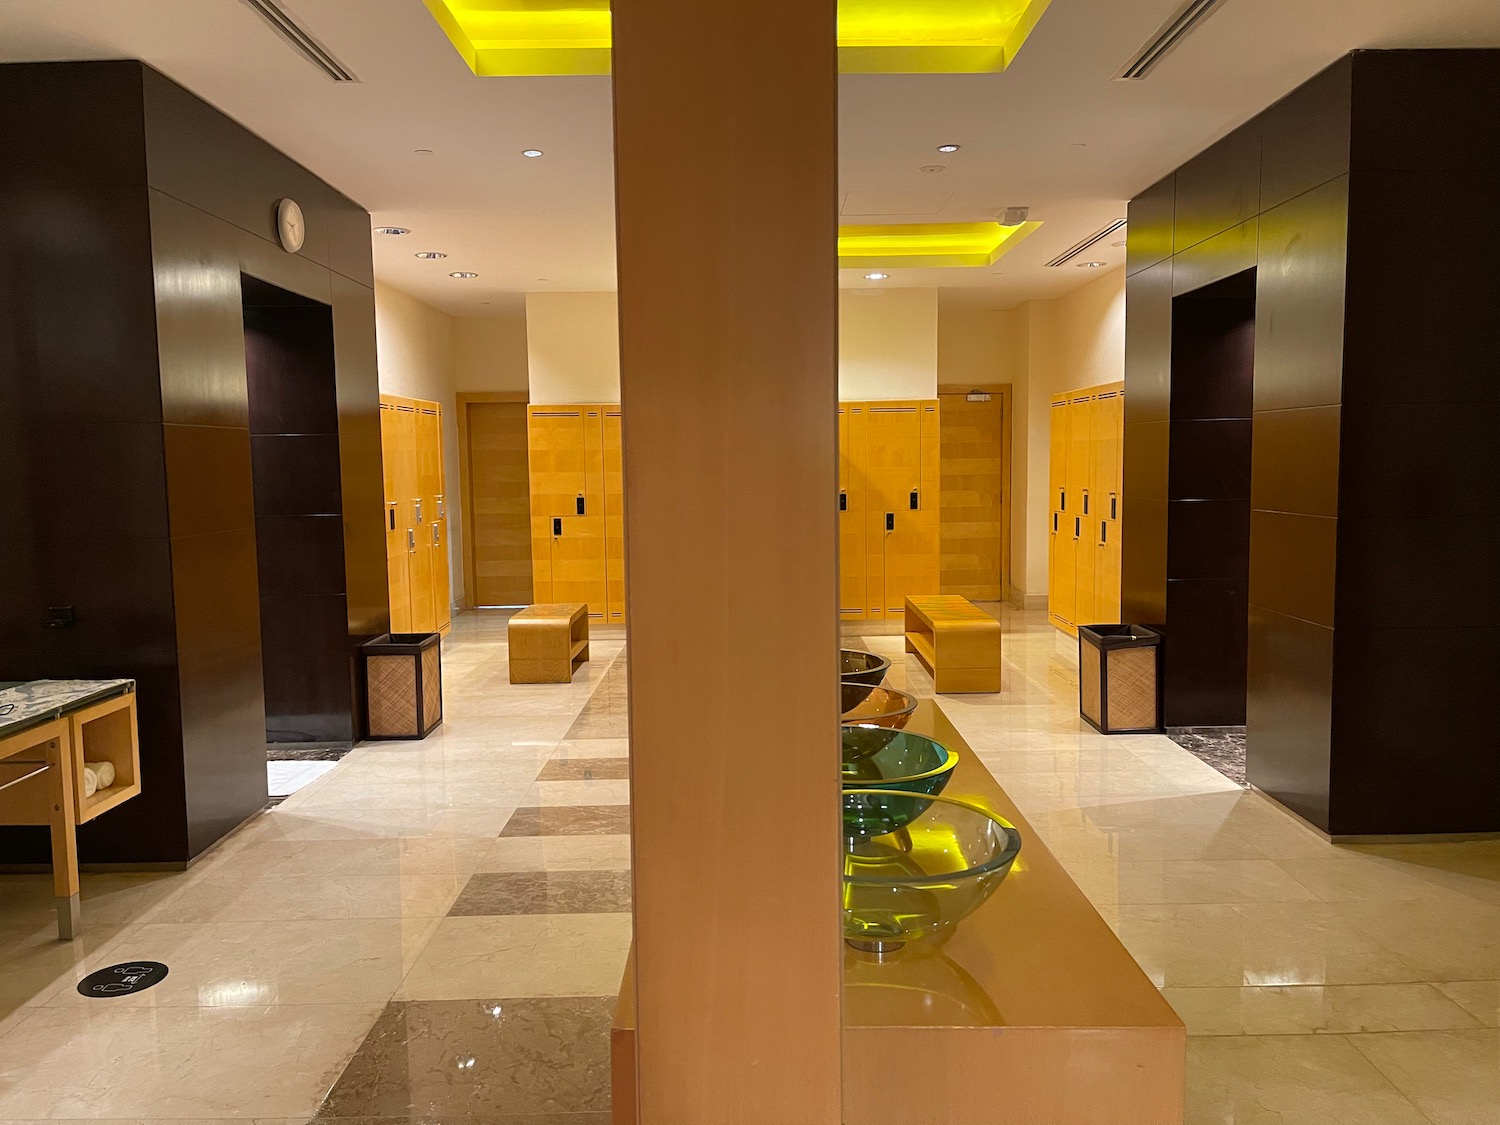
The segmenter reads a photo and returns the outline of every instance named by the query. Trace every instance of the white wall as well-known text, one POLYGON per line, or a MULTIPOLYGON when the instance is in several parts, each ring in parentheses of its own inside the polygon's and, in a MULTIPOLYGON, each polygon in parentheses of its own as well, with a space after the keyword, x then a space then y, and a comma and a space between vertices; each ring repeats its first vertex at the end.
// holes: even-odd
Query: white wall
POLYGON ((552 404, 620 401, 617 303, 615 292, 580 292, 576 293, 531 293, 526 296, 526 335, 531 403, 552 404))
POLYGON ((464 531, 461 514, 458 439, 455 398, 454 319, 391 287, 376 283, 375 297, 378 382, 382 393, 440 402, 443 410, 443 431, 445 486, 448 491, 448 543, 452 600, 456 606, 463 603, 462 547, 464 531))
POLYGON ((936 397, 938 378, 938 306, 936 289, 861 290, 840 290, 839 371, 839 396, 840 400, 929 399, 936 397))
POLYGON ((527 327, 525 312, 519 308, 512 313, 487 317, 462 317, 453 319, 455 385, 458 392, 527 392, 529 387, 527 327))

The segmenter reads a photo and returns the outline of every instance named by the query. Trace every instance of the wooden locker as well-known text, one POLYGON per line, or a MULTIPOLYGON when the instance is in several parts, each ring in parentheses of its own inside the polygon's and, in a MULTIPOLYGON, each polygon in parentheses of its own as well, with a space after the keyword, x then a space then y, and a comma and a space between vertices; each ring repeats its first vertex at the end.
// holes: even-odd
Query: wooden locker
POLYGON ((864 468, 865 450, 865 404, 841 403, 838 411, 839 431, 840 617, 844 620, 865 620, 868 614, 868 582, 869 562, 867 555, 868 527, 867 493, 864 468))
POLYGON ((873 402, 866 405, 865 439, 867 597, 867 618, 881 620, 904 614, 903 600, 921 560, 909 557, 921 549, 922 522, 909 516, 911 493, 920 491, 922 462, 920 405, 916 402, 873 402))
POLYGON ((432 555, 430 544, 432 506, 422 494, 422 456, 420 451, 418 411, 414 403, 398 407, 398 447, 401 452, 400 486, 405 489, 404 502, 407 509, 408 539, 408 579, 411 631, 415 633, 433 632, 436 628, 436 615, 434 609, 432 555))
POLYGON ((603 405, 541 406, 528 408, 528 458, 531 481, 534 594, 537 602, 587 602, 591 621, 605 623, 608 611, 605 511, 603 405))
POLYGON ((411 631, 408 552, 409 522, 407 518, 408 508, 404 500, 409 490, 400 482, 400 430, 397 406, 383 398, 380 405, 380 413, 385 506, 384 510, 391 633, 406 633, 411 631))
POLYGON ((418 548, 427 554, 426 568, 429 574, 431 631, 445 631, 451 627, 451 586, 447 530, 447 516, 444 477, 441 409, 436 403, 422 402, 415 413, 417 481, 417 492, 421 498, 422 518, 426 528, 418 548))
POLYGON ((1096 396, 1093 418, 1095 429, 1095 457, 1096 517, 1091 522, 1091 528, 1097 536, 1096 615, 1100 623, 1120 623, 1121 583, 1120 502, 1123 438, 1123 388, 1116 383, 1096 396))
POLYGON ((608 624, 625 624, 625 572, 622 441, 622 416, 619 406, 606 405, 603 409, 603 484, 605 529, 606 607, 608 624))
MULTIPOLYGON (((1069 505, 1069 471, 1071 459, 1071 396, 1065 394, 1052 396, 1050 411, 1050 448, 1049 471, 1051 502, 1051 516, 1049 560, 1049 619, 1059 628, 1070 630, 1074 622, 1075 576, 1076 547, 1073 532, 1073 513, 1069 505)), ((1076 507, 1076 492, 1072 498, 1076 507)))
POLYGON ((1097 602, 1098 538, 1095 525, 1098 509, 1095 493, 1098 429, 1095 419, 1098 405, 1094 394, 1076 395, 1070 401, 1070 478, 1079 498, 1073 524, 1076 533, 1073 622, 1074 626, 1099 623, 1097 602))

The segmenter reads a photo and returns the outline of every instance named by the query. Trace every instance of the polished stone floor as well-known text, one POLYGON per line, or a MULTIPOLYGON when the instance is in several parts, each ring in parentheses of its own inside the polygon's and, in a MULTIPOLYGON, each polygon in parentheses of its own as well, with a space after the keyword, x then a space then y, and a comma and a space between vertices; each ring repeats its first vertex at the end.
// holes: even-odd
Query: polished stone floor
MULTIPOLYGON (((0 1120, 356 1122, 497 1125, 604 1125, 608 1107, 607 1023, 630 935, 627 755, 622 636, 601 630, 587 672, 571 685, 510 686, 506 675, 503 614, 461 616, 444 648, 448 721, 425 742, 364 745, 183 874, 86 876, 83 939, 67 946, 51 936, 49 880, 33 875, 0 878, 0 1120), (133 958, 167 962, 165 982, 138 995, 106 1000, 79 997, 73 984, 89 970, 133 958)), ((954 721, 1189 1025, 1189 1125, 1492 1125, 1500 1120, 1500 842, 1335 848, 1162 736, 1098 736, 1076 718, 1076 657, 1040 615, 999 611, 1006 628, 1005 692, 943 699, 954 721)), ((890 683, 926 695, 932 682, 901 650, 900 637, 875 634, 860 643, 895 657, 890 683)))

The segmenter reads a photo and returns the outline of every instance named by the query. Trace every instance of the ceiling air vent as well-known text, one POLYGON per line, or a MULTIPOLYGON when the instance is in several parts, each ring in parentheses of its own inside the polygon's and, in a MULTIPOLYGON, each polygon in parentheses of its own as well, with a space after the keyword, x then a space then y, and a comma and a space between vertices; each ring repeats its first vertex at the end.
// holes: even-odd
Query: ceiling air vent
POLYGON ((1158 64, 1161 60, 1222 4, 1225 0, 1188 0, 1131 59, 1116 76, 1117 80, 1143 80, 1158 64))
POLYGON ((1045 264, 1049 267, 1061 267, 1126 226, 1127 220, 1120 217, 1073 246, 1045 264))
POLYGON ((331 79, 338 82, 358 82, 357 78, 273 0, 243 0, 247 5, 256 12, 297 51, 331 79))

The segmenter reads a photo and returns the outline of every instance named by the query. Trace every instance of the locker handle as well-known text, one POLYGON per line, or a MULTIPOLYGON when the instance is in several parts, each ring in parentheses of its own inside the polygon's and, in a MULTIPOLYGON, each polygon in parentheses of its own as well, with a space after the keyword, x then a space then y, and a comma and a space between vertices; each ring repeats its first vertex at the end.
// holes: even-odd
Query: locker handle
POLYGON ((415 534, 414 529, 408 527, 407 532, 409 553, 415 553, 415 534))
POLYGON ((886 531, 894 531, 894 512, 886 512, 886 531))
POLYGON ((562 517, 554 517, 553 522, 553 537, 561 537, 562 533, 562 517))
POLYGON ((1107 543, 1107 521, 1101 521, 1101 544, 1107 543))
POLYGON ((422 523, 422 498, 414 498, 414 514, 415 522, 422 523))
POLYGON ((396 504, 388 504, 389 530, 391 531, 396 530, 396 504))
POLYGON ((1081 538, 1081 517, 1075 517, 1075 538, 1081 538))
POLYGON ((585 496, 581 493, 577 495, 576 502, 576 514, 581 516, 585 514, 585 496))
POLYGON ((914 489, 910 492, 909 505, 911 510, 919 510, 919 490, 914 489))
POLYGON ((1118 498, 1113 494, 1111 494, 1110 505, 1110 516, 1109 518, 1113 520, 1118 518, 1118 498))
POLYGON ((1053 532, 1057 532, 1059 525, 1059 514, 1054 511, 1053 518, 1053 526, 1052 528, 1053 532))
POLYGON ((445 518, 445 497, 439 493, 435 498, 437 510, 437 519, 441 520, 445 518))
POLYGON ((1089 515, 1089 495, 1086 489, 1082 495, 1082 515, 1089 515))
POLYGON ((433 540, 433 546, 436 547, 441 545, 440 538, 440 525, 437 521, 432 524, 433 540))
POLYGON ((839 495, 839 511, 847 511, 847 495, 845 491, 841 489, 839 495))

